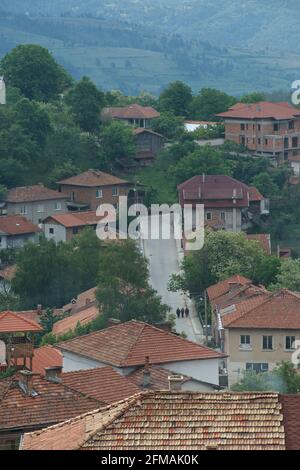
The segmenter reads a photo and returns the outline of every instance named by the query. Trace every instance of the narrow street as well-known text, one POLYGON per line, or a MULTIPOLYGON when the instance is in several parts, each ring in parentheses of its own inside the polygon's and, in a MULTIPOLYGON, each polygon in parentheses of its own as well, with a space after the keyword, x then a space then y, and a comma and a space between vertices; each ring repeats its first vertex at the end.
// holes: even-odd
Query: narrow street
MULTIPOLYGON (((168 291, 168 284, 171 274, 179 272, 180 242, 176 241, 172 235, 171 240, 143 240, 142 245, 144 254, 149 261, 150 273, 150 280, 153 287, 160 295, 165 303, 171 307, 171 313, 176 315, 176 311, 178 307, 180 308, 188 306, 190 313, 189 318, 176 318, 176 331, 180 333, 184 332, 189 340, 199 343, 203 343, 203 331, 194 306, 188 297, 179 292, 172 292, 168 291)), ((157 225, 159 223, 160 228, 169 221, 166 215, 159 216, 152 216, 148 218, 148 223, 157 225)), ((140 225, 143 227, 143 223, 140 225)))

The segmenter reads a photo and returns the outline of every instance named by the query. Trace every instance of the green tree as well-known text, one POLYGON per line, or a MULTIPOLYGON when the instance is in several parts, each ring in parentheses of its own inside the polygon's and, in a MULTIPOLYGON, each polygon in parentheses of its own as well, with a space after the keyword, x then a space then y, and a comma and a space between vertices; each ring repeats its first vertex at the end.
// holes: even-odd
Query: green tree
POLYGON ((278 273, 279 267, 278 261, 266 254, 260 244, 256 241, 248 240, 243 233, 234 233, 222 231, 215 232, 208 230, 205 236, 205 243, 202 250, 188 254, 181 264, 182 272, 178 275, 172 275, 170 283, 170 290, 175 291, 179 290, 188 291, 192 294, 202 292, 211 285, 219 281, 230 277, 237 274, 244 275, 254 282, 268 285, 275 280, 278 273))
POLYGON ((167 138, 172 140, 181 135, 184 131, 183 123, 183 119, 179 116, 175 116, 175 115, 169 112, 164 112, 157 118, 153 122, 152 130, 161 134, 167 138))
POLYGON ((192 99, 192 91, 190 87, 181 81, 177 81, 170 84, 161 94, 159 98, 159 109, 165 112, 171 113, 176 116, 187 117, 189 114, 189 109, 192 99))
POLYGON ((71 79, 67 73, 53 58, 47 49, 37 45, 18 45, 1 60, 1 73, 3 74, 8 85, 18 88, 24 96, 30 99, 34 99, 40 101, 49 101, 56 98, 64 89, 70 85, 71 79))
POLYGON ((98 131, 100 127, 100 117, 101 111, 105 103, 105 98, 104 93, 99 90, 88 77, 83 77, 80 81, 76 83, 72 89, 68 93, 66 97, 66 102, 71 108, 75 121, 83 131, 92 133, 98 131))
POLYGON ((232 171, 232 166, 230 160, 224 159, 224 154, 208 145, 203 147, 198 147, 191 153, 180 159, 176 165, 170 168, 170 173, 174 175, 178 184, 196 175, 209 174, 214 174, 231 175, 232 171))
POLYGON ((7 194, 7 189, 4 185, 0 184, 0 201, 4 199, 5 199, 5 198, 7 194))
POLYGON ((236 98, 230 96, 225 93, 215 89, 207 88, 203 88, 198 95, 194 97, 190 106, 191 112, 191 117, 194 119, 213 121, 220 120, 215 116, 218 114, 226 111, 237 102, 236 98))
POLYGON ((48 134, 51 132, 51 128, 49 116, 45 109, 43 109, 39 103, 30 100, 26 98, 24 98, 17 102, 14 108, 15 114, 15 123, 22 127, 23 131, 38 145, 40 149, 44 148, 48 134))
POLYGON ((239 392, 252 391, 270 391, 291 394, 298 394, 300 390, 300 376, 298 370, 289 362, 283 362, 275 368, 272 372, 258 374, 251 372, 245 372, 244 376, 239 383, 235 384, 231 387, 231 390, 239 392))
POLYGON ((123 322, 132 319, 137 319, 154 323, 165 319, 169 309, 166 305, 162 304, 161 299, 153 289, 149 285, 149 276, 148 265, 145 259, 139 251, 135 243, 131 239, 121 243, 109 245, 102 253, 100 264, 99 281, 97 297, 104 318, 114 317, 119 319, 123 322))
POLYGON ((274 283, 273 289, 287 288, 287 289, 298 292, 300 291, 300 258, 295 259, 289 258, 291 259, 286 259, 282 260, 279 272, 274 283))
POLYGON ((252 185, 256 187, 265 197, 270 197, 275 195, 279 193, 279 189, 278 186, 274 182, 271 176, 266 172, 262 173, 261 173, 254 177, 252 181, 252 185))
POLYGON ((103 151, 107 159, 109 164, 113 166, 117 166, 119 162, 129 162, 136 152, 135 140, 132 127, 122 124, 124 123, 114 120, 105 125, 101 130, 100 135, 101 142, 103 151))
POLYGON ((256 103, 264 101, 266 101, 266 95, 260 92, 254 92, 250 94, 243 95, 240 100, 241 103, 249 104, 256 103))

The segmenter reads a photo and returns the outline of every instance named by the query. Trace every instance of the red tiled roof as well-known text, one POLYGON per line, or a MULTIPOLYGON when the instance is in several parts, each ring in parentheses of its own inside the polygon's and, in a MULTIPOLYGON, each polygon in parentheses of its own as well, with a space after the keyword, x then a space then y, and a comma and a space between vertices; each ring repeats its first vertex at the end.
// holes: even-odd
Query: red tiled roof
POLYGON ((264 198, 261 194, 256 187, 251 187, 253 186, 249 187, 249 194, 250 202, 257 202, 263 200, 264 198))
POLYGON ((283 424, 282 406, 277 393, 216 393, 149 391, 138 395, 101 410, 97 410, 61 424, 41 431, 24 435, 22 450, 107 450, 111 451, 140 450, 205 450, 213 448, 220 450, 285 450, 285 432, 283 424))
POLYGON ((280 401, 283 407, 284 424, 285 432, 285 436, 286 450, 300 450, 300 395, 280 395, 280 401))
POLYGON ((251 284, 251 280, 239 275, 235 275, 230 278, 227 279, 218 283, 207 288, 207 294, 209 298, 210 302, 225 294, 229 292, 232 285, 233 284, 237 284, 241 286, 248 285, 246 284, 251 284))
POLYGON ((124 107, 109 107, 104 109, 102 115, 104 117, 116 118, 123 119, 152 119, 160 116, 160 113, 151 107, 145 107, 138 104, 134 104, 124 107))
POLYGON ((169 362, 202 359, 217 359, 225 356, 220 353, 201 345, 194 343, 170 333, 144 323, 132 320, 128 322, 116 325, 106 329, 70 340, 57 345, 63 350, 69 351, 113 366, 124 367, 143 365, 145 360, 145 356, 149 356, 150 364, 159 364, 169 362))
POLYGON ((41 229, 36 225, 35 225, 24 217, 20 215, 11 215, 7 216, 0 216, 0 233, 8 235, 18 235, 31 234, 41 232, 41 229))
POLYGON ((93 287, 93 288, 87 290, 79 294, 78 295, 76 299, 74 299, 74 301, 67 304, 62 307, 63 312, 66 312, 71 311, 72 314, 80 310, 85 307, 89 304, 96 301, 96 297, 97 287, 93 287))
POLYGON ((216 207, 220 208, 225 207, 249 207, 249 202, 252 202, 263 199, 257 189, 252 187, 251 188, 239 181, 231 177, 224 175, 197 175, 179 185, 178 187, 180 202, 182 205, 188 201, 191 202, 200 202, 204 204, 208 207, 216 207))
POLYGON ((231 304, 233 309, 230 313, 221 313, 221 318, 223 327, 227 327, 236 320, 237 320, 245 314, 260 305, 263 304, 270 294, 266 292, 261 292, 261 294, 247 298, 247 297, 243 300, 236 302, 231 304))
POLYGON ((99 368, 63 373, 62 378, 63 383, 69 387, 106 404, 113 403, 127 398, 140 392, 140 388, 133 383, 127 378, 118 373, 111 367, 102 367, 104 368, 99 368))
POLYGON ((299 295, 285 289, 283 289, 278 292, 266 296, 263 301, 241 315, 231 321, 226 320, 226 327, 232 328, 281 329, 300 329, 300 297, 299 295))
POLYGON ((0 416, 1 430, 14 429, 29 429, 37 426, 42 427, 53 424, 58 423, 76 416, 84 412, 91 411, 103 405, 102 403, 79 392, 75 391, 60 383, 54 383, 47 380, 39 375, 33 375, 33 386, 34 396, 26 395, 18 384, 19 380, 19 374, 7 379, 0 380, 1 388, 6 390, 0 396, 0 416))
POLYGON ((9 190, 5 200, 7 202, 13 203, 24 202, 29 202, 49 200, 62 199, 67 199, 68 196, 60 192, 47 188, 41 184, 37 185, 13 188, 9 190))
POLYGON ((99 315, 99 309, 96 304, 90 304, 85 307, 80 311, 75 313, 70 316, 58 321, 58 322, 54 323, 52 332, 56 335, 61 335, 70 331, 74 331, 78 324, 85 325, 91 322, 99 315))
POLYGON ((43 330, 37 323, 24 317, 20 314, 15 313, 7 311, 0 313, 0 333, 28 332, 39 332, 43 330))
POLYGON ((98 223, 105 216, 97 216, 95 211, 88 211, 84 212, 69 213, 61 214, 54 214, 46 218, 42 223, 48 223, 54 221, 63 226, 67 228, 77 227, 84 226, 93 225, 97 225, 98 223))
POLYGON ((61 351, 54 347, 50 345, 46 345, 39 348, 34 348, 34 354, 32 364, 32 372, 36 374, 45 375, 45 367, 63 366, 63 357, 61 351))
POLYGON ((259 242, 267 254, 271 255, 271 239, 270 234, 253 234, 249 235, 246 235, 246 236, 248 240, 257 241, 259 242))
POLYGON ((58 182, 58 184, 75 186, 92 187, 112 185, 131 184, 127 181, 119 178, 113 175, 97 170, 90 169, 85 172, 58 182))
POLYGON ((235 119, 270 119, 279 120, 292 119, 300 116, 300 111, 288 103, 259 102, 254 104, 248 104, 238 103, 230 108, 228 112, 221 113, 216 116, 226 119, 232 118, 235 119))

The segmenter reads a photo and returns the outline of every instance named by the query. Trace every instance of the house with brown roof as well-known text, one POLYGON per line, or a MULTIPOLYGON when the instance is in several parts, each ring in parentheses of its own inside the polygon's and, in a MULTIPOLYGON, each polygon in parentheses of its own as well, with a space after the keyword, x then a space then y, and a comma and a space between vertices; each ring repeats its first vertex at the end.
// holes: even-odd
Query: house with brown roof
MULTIPOLYGON (((90 227, 95 230, 101 226, 101 220, 105 217, 96 215, 96 211, 85 211, 83 212, 79 211, 74 213, 56 214, 50 216, 43 220, 43 228, 45 235, 48 240, 54 240, 56 243, 69 241, 82 232, 85 228, 90 227)), ((107 224, 107 216, 106 221, 103 226, 103 230, 107 224)))
POLYGON ((247 185, 231 177, 223 175, 198 175, 184 182, 178 186, 179 201, 182 208, 186 205, 192 205, 194 213, 194 220, 196 220, 197 205, 204 205, 204 224, 214 229, 235 232, 240 232, 250 227, 252 221, 261 216, 269 214, 269 201, 264 198, 256 188, 247 186, 247 185))
POLYGON ((0 216, 0 249, 17 248, 22 248, 26 243, 30 242, 35 243, 38 241, 38 237, 41 232, 41 229, 23 216, 19 215, 11 215, 7 216, 0 216))
POLYGON ((299 450, 299 435, 300 425, 299 416, 300 396, 283 396, 276 393, 208 393, 173 391, 148 391, 111 405, 106 408, 87 413, 52 427, 25 435, 20 446, 21 450, 83 450, 106 451, 123 451, 156 450, 169 451, 240 450, 251 451, 299 450), (293 410, 298 410, 294 415, 293 410))
POLYGON ((43 184, 38 184, 32 186, 18 187, 10 189, 7 194, 4 201, 5 205, 5 213, 8 215, 13 215, 20 214, 28 219, 34 224, 40 224, 42 220, 51 215, 63 213, 67 211, 67 201, 68 197, 62 193, 45 187, 43 184))
POLYGON ((44 428, 77 416, 83 413, 97 409, 105 405, 98 400, 75 390, 59 381, 53 373, 53 369, 49 369, 44 377, 26 370, 19 371, 18 373, 6 379, 0 379, 0 450, 18 449, 19 444, 21 437, 24 433, 44 428))
POLYGON ((149 363, 171 371, 177 374, 182 374, 213 385, 219 385, 219 363, 226 355, 204 346, 194 343, 174 334, 139 321, 134 320, 124 323, 120 323, 100 331, 66 341, 58 344, 63 354, 63 367, 65 372, 98 367, 112 366, 123 375, 127 376, 138 368, 144 366, 146 356, 149 357, 149 363))
POLYGON ((142 128, 151 128, 154 119, 160 116, 160 113, 153 109, 155 108, 142 106, 138 104, 133 104, 123 107, 108 107, 103 110, 101 117, 102 121, 106 122, 113 119, 118 120, 127 124, 142 128))
POLYGON ((118 208, 119 196, 129 196, 134 196, 133 192, 134 184, 110 174, 97 170, 91 169, 85 172, 58 182, 60 192, 67 195, 68 201, 68 207, 70 211, 83 210, 87 210, 96 211, 101 204, 111 204, 118 208))
POLYGON ((218 114, 218 117, 223 119, 225 124, 225 134, 227 140, 240 144, 248 148, 253 155, 272 157, 279 162, 290 161, 297 172, 299 171, 300 147, 300 111, 287 102, 278 103, 266 102, 261 102, 252 104, 237 103, 226 112, 218 114))
POLYGON ((247 371, 256 372, 272 371, 281 361, 291 361, 293 354, 297 348, 297 341, 300 341, 300 295, 284 289, 274 293, 268 292, 264 287, 250 285, 240 287, 236 286, 225 295, 211 301, 215 318, 216 332, 216 339, 222 351, 228 356, 227 361, 228 376, 230 385, 239 381, 247 371))

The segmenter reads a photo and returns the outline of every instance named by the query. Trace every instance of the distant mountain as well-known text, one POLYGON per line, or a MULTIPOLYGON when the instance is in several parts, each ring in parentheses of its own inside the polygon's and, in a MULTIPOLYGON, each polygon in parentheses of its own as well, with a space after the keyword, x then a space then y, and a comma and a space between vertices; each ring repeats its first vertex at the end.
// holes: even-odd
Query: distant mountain
POLYGON ((128 93, 137 92, 146 89, 157 94, 170 80, 181 79, 187 81, 196 90, 203 86, 216 86, 232 93, 238 94, 255 89, 269 90, 281 88, 288 89, 293 79, 299 79, 300 61, 300 30, 299 26, 300 0, 111 0, 1 0, 0 9, 0 56, 16 44, 34 42, 48 47, 76 78, 84 74, 90 75, 97 83, 105 88, 119 88, 128 93))

